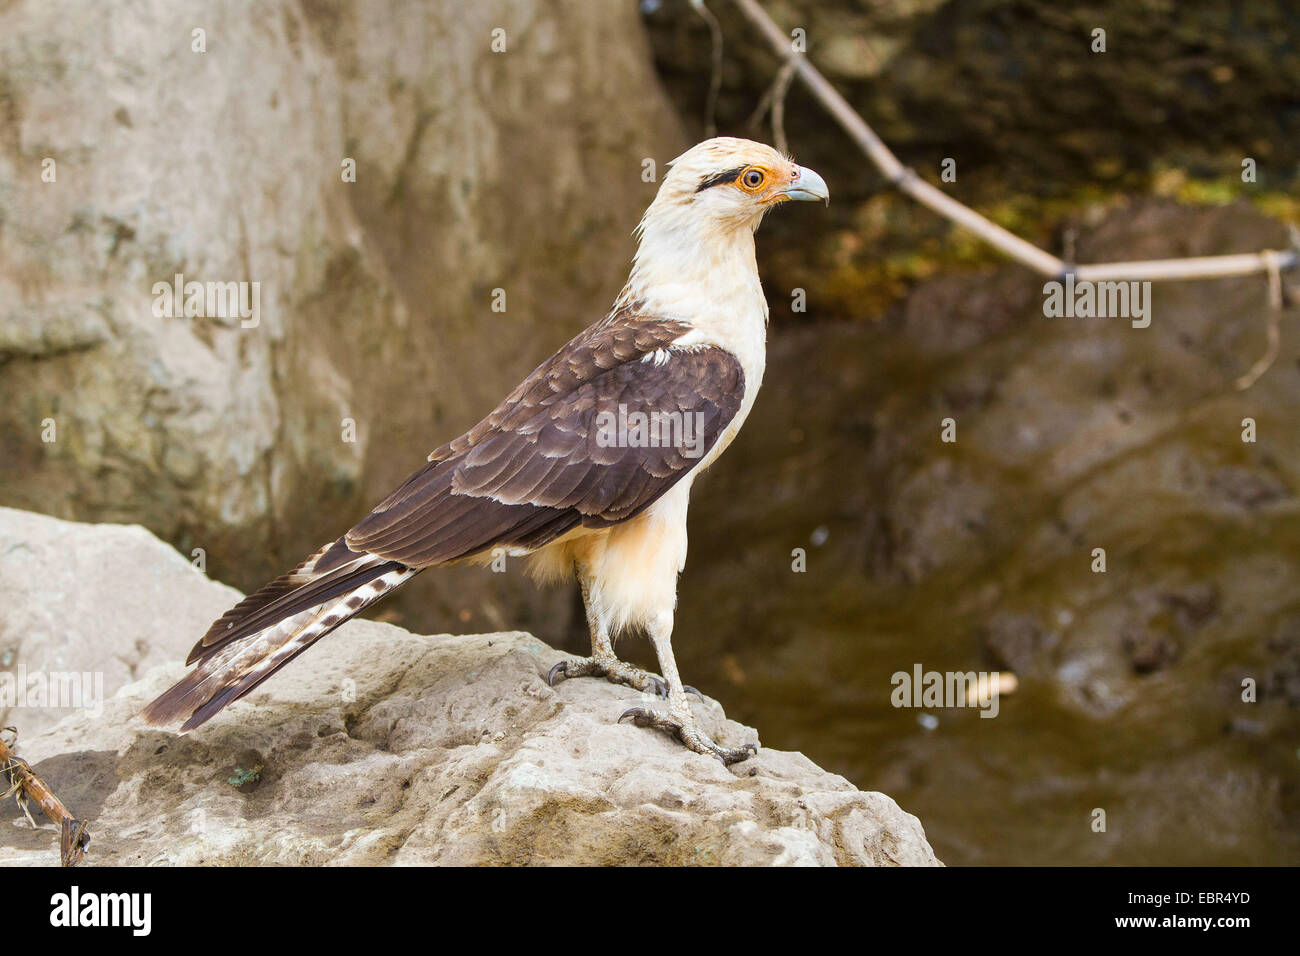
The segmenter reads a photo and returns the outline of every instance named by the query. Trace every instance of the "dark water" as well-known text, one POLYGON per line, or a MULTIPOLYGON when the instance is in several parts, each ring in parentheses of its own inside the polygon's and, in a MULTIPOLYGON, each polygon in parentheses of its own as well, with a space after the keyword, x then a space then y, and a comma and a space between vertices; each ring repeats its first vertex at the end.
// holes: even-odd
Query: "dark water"
MULTIPOLYGON (((1197 690, 1172 686, 1114 718, 1081 715, 1058 682, 1022 679, 1017 693, 1000 699, 997 718, 981 718, 977 708, 920 711, 890 706, 891 674, 920 661, 928 671, 988 668, 974 640, 940 606, 904 607, 884 618, 867 606, 829 615, 807 594, 783 598, 773 588, 757 599, 764 622, 735 629, 713 620, 728 650, 717 660, 684 647, 679 655, 685 672, 723 700, 732 716, 759 728, 765 745, 802 751, 863 788, 885 791, 921 820, 936 851, 946 863, 1277 864, 1300 861, 1294 813, 1281 806, 1285 787, 1293 808, 1297 755, 1294 735, 1231 734, 1227 708, 1181 698, 1197 690), (1094 808, 1106 810, 1106 833, 1092 831, 1094 808), (938 719, 932 730, 921 725, 922 714, 938 719)), ((681 619, 697 622, 704 614, 691 599, 681 619)))

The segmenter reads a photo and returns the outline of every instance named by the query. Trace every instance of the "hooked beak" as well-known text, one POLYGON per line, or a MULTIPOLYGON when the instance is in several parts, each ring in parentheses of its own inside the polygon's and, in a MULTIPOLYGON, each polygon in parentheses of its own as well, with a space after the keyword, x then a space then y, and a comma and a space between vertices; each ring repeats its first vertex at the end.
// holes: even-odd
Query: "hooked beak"
POLYGON ((829 205, 829 191, 826 183, 818 173, 806 167, 799 167, 799 172, 795 179, 780 193, 785 199, 797 201, 823 201, 829 205))

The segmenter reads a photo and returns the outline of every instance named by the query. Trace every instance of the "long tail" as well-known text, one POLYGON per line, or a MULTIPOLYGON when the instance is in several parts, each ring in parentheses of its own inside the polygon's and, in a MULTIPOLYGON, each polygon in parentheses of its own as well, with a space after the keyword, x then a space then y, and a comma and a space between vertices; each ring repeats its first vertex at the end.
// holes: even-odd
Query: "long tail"
POLYGON ((194 729, 251 690, 321 638, 416 574, 419 570, 372 554, 353 552, 342 538, 314 554, 292 571, 251 594, 215 622, 190 653, 187 663, 199 666, 148 705, 142 715, 152 725, 166 725, 184 718, 181 733, 194 729))

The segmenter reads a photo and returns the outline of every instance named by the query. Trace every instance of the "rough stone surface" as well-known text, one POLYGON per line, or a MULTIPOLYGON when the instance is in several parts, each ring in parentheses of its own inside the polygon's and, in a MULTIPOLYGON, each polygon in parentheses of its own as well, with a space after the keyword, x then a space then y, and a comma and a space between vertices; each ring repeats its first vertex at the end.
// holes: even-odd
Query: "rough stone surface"
POLYGON ((185 622, 214 619, 239 600, 239 591, 208 580, 189 562, 139 526, 77 524, 14 509, 0 509, 0 674, 11 675, 16 689, 21 675, 33 678, 27 686, 46 689, 45 699, 31 697, 32 707, 10 695, 0 698, 0 726, 17 725, 26 738, 43 732, 79 708, 100 705, 125 684, 140 677, 157 664, 184 658, 201 632, 184 626, 185 622), (48 688, 62 686, 38 678, 53 674, 68 677, 63 698, 74 706, 58 707, 48 688), (182 595, 187 605, 179 627, 170 615, 176 600, 182 595))
MULTIPOLYGON (((369 0, 217 4, 148 0, 129 7, 22 0, 0 6, 0 391, 11 398, 0 409, 0 501, 66 518, 142 523, 183 550, 204 547, 214 576, 252 588, 341 532, 422 462, 423 455, 468 426, 566 338, 601 316, 627 275, 633 228, 657 185, 641 181, 642 159, 669 160, 681 134, 658 88, 634 4, 369 0), (259 282, 261 313, 256 329, 226 317, 156 317, 153 286, 179 273, 196 282, 259 282), (506 52, 491 52, 495 28, 505 30, 506 52), (506 312, 493 312, 493 289, 504 289, 506 312), (344 159, 356 160, 356 182, 343 181, 344 159), (206 52, 195 52, 193 30, 204 29, 206 52), (54 160, 55 182, 42 181, 45 159, 54 160)), ((474 628, 520 622, 517 605, 553 622, 569 604, 539 605, 531 589, 512 583, 489 590, 472 574, 457 572, 411 586, 420 606, 474 628)))
MULTIPOLYGON (((637 692, 600 681, 573 680, 548 688, 543 675, 562 655, 525 633, 424 637, 378 622, 354 621, 209 724, 184 737, 145 726, 135 714, 184 669, 178 662, 163 664, 119 689, 98 714, 80 710, 40 735, 26 733, 39 716, 17 707, 5 718, 20 727, 19 751, 92 831, 90 862, 117 865, 250 864, 937 864, 918 821, 882 794, 862 792, 798 754, 769 750, 731 768, 686 750, 660 733, 615 723, 623 709, 643 701, 637 692)), ((0 516, 7 570, 42 578, 6 592, 8 615, 30 613, 45 626, 62 623, 61 639, 23 649, 34 661, 45 652, 76 668, 125 648, 142 662, 187 644, 235 594, 208 580, 141 528, 79 526, 4 509, 0 516), (48 595, 110 596, 125 586, 138 595, 96 616, 13 608, 48 595), (87 556, 119 553, 130 568, 103 559, 74 566, 40 561, 53 548, 80 547, 87 556)), ((51 865, 57 852, 51 831, 32 831, 12 803, 4 804, 0 864, 51 865)), ((753 730, 731 721, 712 700, 695 708, 705 728, 727 746, 756 738, 753 730)))

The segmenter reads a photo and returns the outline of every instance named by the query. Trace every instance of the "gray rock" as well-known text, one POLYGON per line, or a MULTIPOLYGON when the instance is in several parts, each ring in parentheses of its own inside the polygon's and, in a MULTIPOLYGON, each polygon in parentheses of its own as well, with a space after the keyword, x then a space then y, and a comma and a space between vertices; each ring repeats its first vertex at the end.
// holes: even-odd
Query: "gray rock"
POLYGON ((108 697, 158 664, 183 658, 206 626, 196 627, 204 619, 213 620, 239 600, 239 591, 208 580, 194 565, 139 526, 79 524, 9 508, 0 508, 0 680, 15 693, 0 695, 0 726, 17 725, 25 737, 36 736, 78 709, 101 707, 108 697), (184 611, 176 616, 177 602, 184 601, 184 611), (57 707, 56 694, 70 703, 57 707))
MULTIPOLYGON (((350 864, 643 864, 936 865, 920 823, 883 794, 862 792, 798 754, 769 750, 731 768, 684 749, 663 734, 615 722, 622 710, 644 701, 638 692, 599 681, 574 679, 549 688, 543 676, 562 655, 524 632, 426 637, 378 622, 354 621, 210 723, 185 737, 147 726, 136 716, 145 703, 185 671, 180 662, 164 663, 117 687, 159 656, 179 655, 237 593, 207 579, 144 529, 81 525, 0 509, 0 554, 4 555, 6 621, 45 635, 20 645, 21 659, 82 669, 99 666, 116 692, 101 708, 76 711, 48 730, 46 714, 14 707, 5 718, 20 729, 19 751, 91 830, 90 862, 109 865, 350 864)), ((50 865, 57 859, 53 833, 32 830, 12 803, 5 803, 0 864, 50 865)), ((716 700, 695 706, 703 727, 727 746, 755 739, 755 731, 727 719, 716 700)))

